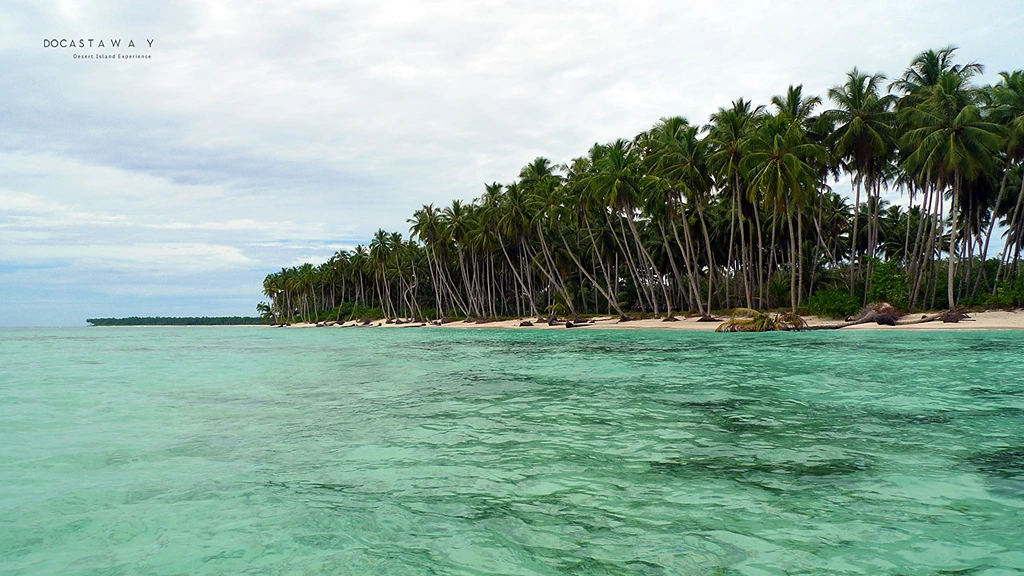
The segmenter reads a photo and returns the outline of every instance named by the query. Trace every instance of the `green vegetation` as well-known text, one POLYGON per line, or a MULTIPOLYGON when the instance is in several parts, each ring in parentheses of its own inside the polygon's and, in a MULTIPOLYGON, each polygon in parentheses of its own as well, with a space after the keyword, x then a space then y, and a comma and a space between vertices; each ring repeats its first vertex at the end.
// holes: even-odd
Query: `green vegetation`
MULTIPOLYGON (((995 86, 973 85, 982 65, 957 63, 955 46, 920 53, 896 80, 854 69, 823 98, 803 93, 803 86, 792 86, 762 107, 741 98, 714 113, 706 124, 692 124, 683 117, 667 117, 634 137, 594 146, 585 155, 558 166, 541 157, 523 167, 514 182, 489 184, 474 202, 455 200, 443 209, 428 204, 411 215, 411 238, 378 229, 369 245, 338 253, 327 263, 288 268, 266 276, 260 314, 269 321, 359 318, 375 307, 386 317, 496 318, 506 316, 673 314, 679 310, 704 315, 725 308, 811 310, 831 317, 852 313, 869 301, 884 300, 906 310, 981 305, 1020 305, 1024 282, 1020 255, 1024 233, 1024 72, 1002 73, 995 86), (841 178, 850 178, 854 191, 852 204, 829 187, 841 178), (908 207, 885 202, 883 189, 905 195, 908 207), (989 254, 993 234, 1004 233, 1002 253, 989 254)), ((789 315, 761 320, 786 323, 789 315)))
POLYGON ((897 308, 905 309, 908 303, 908 291, 906 274, 899 268, 897 260, 891 260, 877 263, 871 276, 867 299, 871 302, 888 302, 897 308))
POLYGON ((234 325, 259 325, 265 323, 263 319, 255 317, 245 317, 233 316, 231 317, 138 317, 116 318, 94 318, 85 320, 92 326, 211 326, 234 325))
POLYGON ((844 318, 858 313, 862 307, 862 303, 860 299, 840 289, 833 288, 818 291, 808 298, 808 311, 813 315, 825 318, 844 318))

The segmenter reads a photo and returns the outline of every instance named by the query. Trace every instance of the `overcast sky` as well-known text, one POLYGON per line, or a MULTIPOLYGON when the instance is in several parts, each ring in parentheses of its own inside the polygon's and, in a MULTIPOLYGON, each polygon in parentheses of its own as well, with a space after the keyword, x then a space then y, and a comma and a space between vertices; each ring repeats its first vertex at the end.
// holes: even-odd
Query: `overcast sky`
POLYGON ((0 325, 83 325, 86 317, 145 315, 254 315, 265 274, 306 261, 322 262, 336 250, 367 242, 378 227, 407 233, 406 219, 422 204, 478 197, 485 182, 508 182, 536 155, 561 163, 584 153, 592 144, 635 135, 662 117, 681 114, 697 124, 738 96, 762 103, 796 83, 821 96, 853 67, 897 76, 920 50, 958 44, 961 61, 975 60, 987 65, 986 83, 1000 71, 1024 67, 1024 8, 1019 1, 694 2, 528 1, 260 1, 135 3, 7 0, 0 9, 0 325), (47 40, 107 40, 104 48, 46 48, 47 40), (148 59, 76 59, 74 55, 149 55, 148 59))

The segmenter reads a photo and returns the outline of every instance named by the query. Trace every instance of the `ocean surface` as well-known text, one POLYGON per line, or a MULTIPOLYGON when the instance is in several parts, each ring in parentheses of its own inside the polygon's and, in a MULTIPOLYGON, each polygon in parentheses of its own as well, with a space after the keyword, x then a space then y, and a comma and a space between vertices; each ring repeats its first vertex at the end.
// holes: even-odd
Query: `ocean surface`
POLYGON ((865 332, 736 334, 578 330, 278 329, 250 328, 93 328, 0 330, 0 574, 351 574, 355 575, 624 574, 738 575, 801 574, 1007 575, 1024 573, 1024 332, 865 332))

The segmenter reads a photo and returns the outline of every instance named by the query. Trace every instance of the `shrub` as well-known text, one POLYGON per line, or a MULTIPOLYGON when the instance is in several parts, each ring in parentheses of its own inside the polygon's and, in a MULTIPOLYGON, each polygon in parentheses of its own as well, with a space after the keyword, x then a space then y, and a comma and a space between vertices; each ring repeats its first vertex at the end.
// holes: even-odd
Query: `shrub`
POLYGON ((819 290, 813 295, 808 298, 808 307, 811 314, 821 317, 834 318, 844 318, 859 312, 861 305, 859 300, 845 291, 837 289, 829 289, 825 290, 819 290))
POLYGON ((985 306, 999 308, 1014 308, 1024 306, 1024 284, 1018 285, 1015 288, 1010 281, 1004 280, 997 284, 995 294, 987 294, 984 301, 985 306))
POLYGON ((900 309, 904 309, 908 306, 909 294, 906 276, 899 268, 897 261, 892 260, 883 262, 876 262, 871 277, 871 285, 866 298, 870 302, 887 302, 900 309))

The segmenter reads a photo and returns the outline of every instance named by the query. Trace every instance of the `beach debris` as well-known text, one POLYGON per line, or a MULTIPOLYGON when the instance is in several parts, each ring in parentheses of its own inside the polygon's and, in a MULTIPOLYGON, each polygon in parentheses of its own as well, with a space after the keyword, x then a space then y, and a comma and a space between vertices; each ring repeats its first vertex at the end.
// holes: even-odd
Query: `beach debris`
POLYGON ((520 328, 521 327, 531 327, 535 325, 530 321, 528 320, 524 320, 519 323, 520 328))
POLYGON ((968 314, 952 310, 946 310, 940 314, 940 320, 944 323, 958 323, 962 320, 971 318, 968 314))
POLYGON ((701 316, 695 321, 700 322, 722 322, 723 320, 707 314, 701 316))
POLYGON ((939 319, 940 315, 930 316, 924 316, 919 320, 914 320, 901 322, 900 318, 904 315, 896 307, 888 303, 883 302, 866 305, 856 317, 847 317, 845 322, 838 324, 817 325, 808 327, 809 330, 817 330, 838 329, 861 324, 875 323, 879 325, 895 326, 921 323, 933 321, 939 319))
POLYGON ((807 328, 807 322, 800 316, 791 312, 785 312, 773 314, 748 308, 737 308, 732 313, 729 320, 719 326, 715 332, 755 332, 799 330, 807 328))

